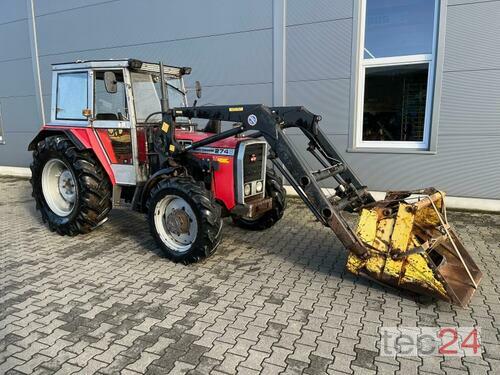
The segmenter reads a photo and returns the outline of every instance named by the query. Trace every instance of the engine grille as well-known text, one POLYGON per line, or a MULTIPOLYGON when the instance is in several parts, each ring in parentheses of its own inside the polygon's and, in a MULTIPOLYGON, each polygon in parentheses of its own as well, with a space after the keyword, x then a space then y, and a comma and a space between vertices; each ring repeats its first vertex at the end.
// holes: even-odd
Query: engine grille
POLYGON ((249 144, 245 149, 243 164, 243 169, 244 183, 250 182, 262 179, 262 173, 265 145, 263 144, 249 144))

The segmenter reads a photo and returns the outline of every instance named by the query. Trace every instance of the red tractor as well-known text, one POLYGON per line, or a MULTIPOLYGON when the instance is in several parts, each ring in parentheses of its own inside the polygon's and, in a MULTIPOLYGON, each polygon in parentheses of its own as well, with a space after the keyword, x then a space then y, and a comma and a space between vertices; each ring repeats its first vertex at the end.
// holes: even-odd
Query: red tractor
MULTIPOLYGON (((319 127, 320 117, 301 107, 268 107, 263 105, 199 106, 188 106, 183 76, 191 73, 191 68, 167 66, 132 59, 128 60, 83 61, 53 65, 51 121, 44 126, 28 147, 33 151, 32 176, 33 195, 44 220, 52 230, 64 235, 86 234, 106 221, 110 208, 126 201, 135 210, 146 213, 152 235, 168 258, 186 263, 196 261, 213 253, 221 239, 222 217, 230 216, 239 227, 257 230, 269 228, 282 218, 286 205, 286 196, 282 181, 274 169, 289 182, 321 224, 331 228, 349 251, 348 269, 357 274, 363 274, 387 284, 431 295, 461 304, 467 303, 481 278, 481 273, 446 222, 443 195, 435 189, 420 190, 416 199, 408 192, 391 192, 384 201, 376 202, 347 165, 319 127), (309 142, 307 150, 316 158, 321 168, 312 172, 295 151, 286 134, 288 128, 300 129, 309 142), (361 216, 357 230, 351 230, 341 211, 359 212, 361 216), (318 183, 328 179, 336 186, 334 194, 328 197, 318 183), (207 121, 201 129, 195 121, 207 121), (464 283, 460 278, 466 273, 469 281, 464 283)), ((195 89, 198 99, 202 92, 198 80, 195 89)))
MULTIPOLYGON (((250 229, 268 229, 282 217, 286 204, 286 195, 282 182, 273 169, 267 168, 267 143, 263 140, 238 136, 222 138, 177 157, 171 157, 164 151, 169 149, 165 140, 170 121, 162 121, 162 99, 176 107, 187 107, 187 101, 183 78, 191 68, 163 67, 164 79, 160 79, 160 65, 144 63, 137 60, 121 61, 93 61, 53 65, 53 91, 51 120, 31 143, 29 147, 34 153, 32 168, 33 194, 44 219, 52 230, 64 235, 87 233, 105 221, 112 206, 120 204, 122 199, 131 203, 134 209, 147 213, 151 231, 166 256, 176 261, 191 262, 207 256, 214 252, 221 239, 222 216, 231 216, 237 225, 250 229)), ((201 131, 188 117, 177 118, 175 134, 177 148, 189 147, 221 132, 221 121, 211 119, 201 131)), ((201 96, 201 86, 197 83, 197 95, 201 96)))

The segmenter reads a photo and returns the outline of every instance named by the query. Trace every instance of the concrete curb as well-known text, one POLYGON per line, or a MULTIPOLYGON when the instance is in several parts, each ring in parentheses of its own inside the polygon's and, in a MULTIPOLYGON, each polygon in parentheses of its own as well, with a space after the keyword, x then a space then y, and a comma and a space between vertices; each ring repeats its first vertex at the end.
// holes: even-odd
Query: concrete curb
POLYGON ((31 178, 31 171, 29 168, 15 167, 4 166, 0 166, 0 176, 11 177, 15 177, 28 179, 31 178))
MULTIPOLYGON (((446 199, 447 207, 451 209, 488 212, 500 213, 500 200, 489 199, 471 198, 447 196, 446 199)), ((5 176, 29 179, 31 176, 31 172, 29 168, 0 166, 0 176, 5 176)), ((290 186, 285 186, 288 195, 293 196, 298 196, 294 189, 290 186)), ((372 193, 377 200, 384 198, 384 192, 372 191, 372 193)), ((329 189, 324 189, 327 194, 329 189)))
MULTIPOLYGON (((477 211, 495 213, 500 213, 500 200, 488 199, 474 198, 460 197, 446 196, 446 207, 450 209, 464 211, 477 211)), ((376 200, 382 200, 386 194, 384 192, 374 191, 370 191, 376 200)), ((290 186, 285 186, 288 195, 298 197, 296 191, 290 186)), ((331 194, 328 191, 333 189, 323 189, 324 193, 331 194)))

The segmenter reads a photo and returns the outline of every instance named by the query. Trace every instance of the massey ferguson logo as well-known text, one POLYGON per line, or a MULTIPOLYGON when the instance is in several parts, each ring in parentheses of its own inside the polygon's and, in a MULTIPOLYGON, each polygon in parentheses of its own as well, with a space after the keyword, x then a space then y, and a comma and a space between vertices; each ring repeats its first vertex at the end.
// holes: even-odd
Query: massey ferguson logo
POLYGON ((257 161, 257 155, 255 154, 251 154, 250 157, 250 162, 253 163, 257 161))

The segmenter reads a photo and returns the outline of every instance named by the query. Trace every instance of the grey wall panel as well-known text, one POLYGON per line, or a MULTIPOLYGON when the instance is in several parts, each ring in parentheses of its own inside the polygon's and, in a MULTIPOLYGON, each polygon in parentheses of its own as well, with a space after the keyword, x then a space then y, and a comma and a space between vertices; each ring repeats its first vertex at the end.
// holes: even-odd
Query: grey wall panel
MULTIPOLYGON (((198 105, 219 105, 242 104, 247 104, 262 103, 268 105, 272 105, 272 83, 267 84, 243 85, 203 87, 203 94, 202 98, 198 100, 198 105)), ((190 103, 194 99, 194 95, 190 95, 190 103)))
POLYGON ((352 32, 352 19, 287 27, 287 81, 308 80, 342 78, 350 78, 351 60, 352 48, 351 44, 352 32))
POLYGON ((36 96, 29 96, 27 97, 20 97, 0 98, 0 104, 2 112, 2 118, 3 128, 5 132, 29 132, 36 131, 41 125, 41 121, 39 117, 37 106, 36 96))
MULTIPOLYGON (((31 56, 29 33, 29 29, 27 20, 22 20, 13 22, 0 25, 0 61, 21 59, 26 58, 31 56)), ((1 14, 1 7, 0 12, 1 14)))
POLYGON ((312 112, 322 116, 321 126, 324 131, 330 134, 347 134, 347 126, 350 116, 350 79, 339 79, 337 80, 325 80, 297 82, 289 82, 287 85, 287 105, 300 105, 304 106, 312 112))
MULTIPOLYGON (((500 199, 500 165, 498 161, 500 157, 500 137, 478 137, 472 138, 467 136, 445 137, 440 138, 439 146, 440 150, 437 155, 350 153, 344 153, 348 143, 347 136, 330 136, 330 138, 362 181, 369 189, 383 191, 391 189, 396 190, 403 190, 434 186, 445 191, 450 195, 483 198, 500 199)), ((306 144, 304 136, 292 135, 292 139, 300 150, 305 150, 306 144)), ((312 165, 311 157, 306 157, 312 165)))
POLYGON ((0 62, 0 98, 4 97, 33 95, 35 94, 34 89, 33 70, 31 58, 12 61, 0 62))
POLYGON ((44 15, 50 13, 62 12, 70 10, 77 8, 81 8, 96 5, 102 3, 108 3, 122 1, 120 0, 35 0, 35 15, 44 15))
POLYGON ((197 79, 206 85, 218 85, 272 82, 272 34, 271 30, 258 31, 187 40, 120 48, 116 48, 75 53, 53 56, 40 57, 40 66, 42 81, 42 87, 44 94, 49 94, 51 89, 51 63, 74 61, 78 59, 93 59, 126 58, 132 57, 152 61, 162 60, 167 63, 175 65, 190 66, 194 69, 192 75, 187 77, 189 83, 197 79))
POLYGON ((443 78, 439 131, 440 135, 457 134, 468 135, 472 137, 477 135, 486 136, 500 136, 500 70, 484 70, 482 71, 450 72, 444 73, 443 78))
POLYGON ((444 71, 466 70, 493 69, 500 69, 500 50, 499 46, 500 26, 500 1, 491 1, 464 5, 448 7, 446 31, 445 58, 444 71))
POLYGON ((30 152, 27 151, 27 146, 36 134, 31 132, 27 133, 19 133, 5 132, 4 137, 6 143, 1 145, 0 146, 0 165, 5 166, 27 167, 30 165, 32 157, 30 152))
POLYGON ((42 98, 44 105, 44 109, 45 119, 47 123, 50 122, 51 114, 51 95, 49 94, 47 95, 43 95, 42 98))
POLYGON ((272 28, 272 3, 267 0, 239 1, 229 0, 221 0, 216 3, 202 0, 171 0, 167 2, 160 0, 153 0, 146 3, 134 0, 124 0, 119 2, 103 3, 96 6, 80 8, 66 12, 37 17, 38 34, 42 36, 39 41, 40 55, 53 54, 117 46, 127 46, 145 43, 167 41, 266 28, 272 28))
POLYGON ((20 0, 2 0, 0 6, 0 24, 1 24, 27 18, 26 1, 20 0))
POLYGON ((353 0, 337 0, 333 2, 330 0, 310 0, 306 1, 302 0, 288 0, 287 11, 287 24, 289 25, 318 22, 337 19, 348 18, 352 17, 353 11, 353 0))
POLYGON ((448 6, 461 5, 475 3, 479 3, 491 1, 500 1, 500 0, 447 0, 448 2, 448 6))

